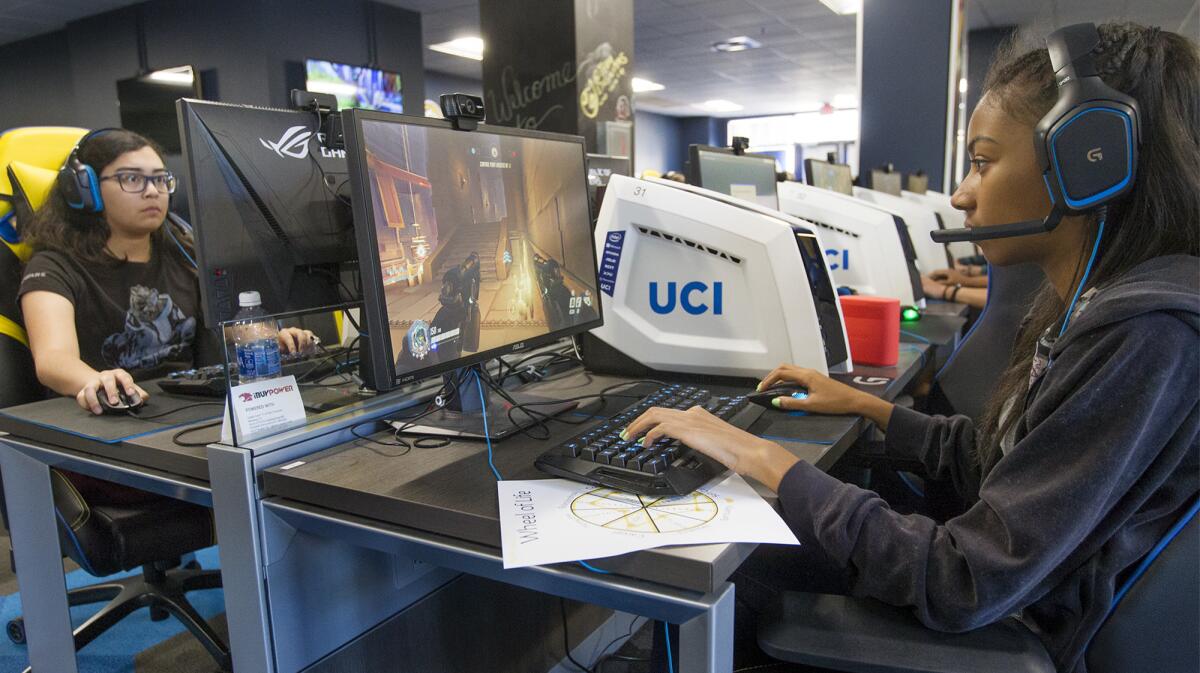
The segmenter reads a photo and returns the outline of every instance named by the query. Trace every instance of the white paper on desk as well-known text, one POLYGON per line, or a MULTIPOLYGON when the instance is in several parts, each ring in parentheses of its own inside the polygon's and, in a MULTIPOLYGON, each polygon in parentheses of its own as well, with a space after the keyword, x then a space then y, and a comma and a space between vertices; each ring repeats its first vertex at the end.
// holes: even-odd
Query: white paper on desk
POLYGON ((728 478, 686 496, 664 497, 639 496, 601 487, 593 487, 561 479, 498 482, 503 561, 505 569, 612 556, 661 546, 745 542, 785 544, 800 544, 778 514, 739 476, 732 473, 728 478))

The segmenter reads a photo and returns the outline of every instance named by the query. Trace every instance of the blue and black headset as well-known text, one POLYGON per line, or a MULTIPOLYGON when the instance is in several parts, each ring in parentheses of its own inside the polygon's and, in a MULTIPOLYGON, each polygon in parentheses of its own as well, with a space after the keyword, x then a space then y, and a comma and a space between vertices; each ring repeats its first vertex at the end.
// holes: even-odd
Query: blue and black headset
POLYGON ((975 241, 1043 233, 1053 230, 1065 216, 1093 212, 1127 194, 1134 186, 1141 134, 1138 105, 1135 99, 1107 85, 1097 73, 1093 55, 1101 40, 1094 23, 1081 23, 1058 29, 1047 38, 1047 47, 1058 89, 1058 101, 1035 127, 1034 142, 1044 181, 1052 202, 1051 213, 1044 219, 968 229, 964 228, 935 231, 930 234, 936 242, 975 241))
POLYGON ((117 129, 113 128, 101 128, 89 132, 80 138, 68 156, 58 175, 57 182, 69 206, 74 209, 92 213, 101 213, 104 207, 100 189, 99 178, 92 166, 82 162, 79 158, 80 149, 92 138, 117 129))

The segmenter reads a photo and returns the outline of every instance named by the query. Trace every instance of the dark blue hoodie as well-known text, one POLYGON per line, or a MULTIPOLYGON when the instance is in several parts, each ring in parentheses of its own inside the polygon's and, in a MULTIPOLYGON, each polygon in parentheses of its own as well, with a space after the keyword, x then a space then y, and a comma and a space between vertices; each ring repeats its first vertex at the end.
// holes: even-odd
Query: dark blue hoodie
POLYGON ((943 525, 921 516, 896 514, 875 494, 841 482, 801 461, 784 477, 778 494, 787 520, 804 544, 814 544, 854 571, 853 593, 912 608, 920 622, 939 631, 966 631, 1016 614, 1041 637, 1060 671, 1086 672, 1084 651, 1108 613, 1117 586, 1200 494, 1200 258, 1174 255, 1146 261, 1097 292, 1050 351, 1054 363, 1017 424, 1013 448, 981 468, 976 451, 976 431, 967 417, 933 417, 896 406, 888 424, 887 451, 922 461, 931 475, 951 479, 971 507, 943 525))

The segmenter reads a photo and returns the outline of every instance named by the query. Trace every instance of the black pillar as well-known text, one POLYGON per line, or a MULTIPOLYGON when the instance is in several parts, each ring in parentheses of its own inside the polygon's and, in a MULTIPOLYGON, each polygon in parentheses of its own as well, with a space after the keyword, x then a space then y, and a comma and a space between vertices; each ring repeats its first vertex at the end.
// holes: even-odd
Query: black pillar
POLYGON ((862 44, 859 161, 860 174, 868 176, 871 169, 890 162, 904 174, 923 169, 929 176, 930 189, 940 190, 943 183, 951 44, 952 3, 947 0, 864 0, 862 10, 862 44))
POLYGON ((632 90, 633 46, 633 0, 581 0, 548 2, 544 0, 480 0, 480 20, 485 49, 483 64, 483 85, 488 123, 584 135, 590 152, 632 156, 633 129, 632 90))

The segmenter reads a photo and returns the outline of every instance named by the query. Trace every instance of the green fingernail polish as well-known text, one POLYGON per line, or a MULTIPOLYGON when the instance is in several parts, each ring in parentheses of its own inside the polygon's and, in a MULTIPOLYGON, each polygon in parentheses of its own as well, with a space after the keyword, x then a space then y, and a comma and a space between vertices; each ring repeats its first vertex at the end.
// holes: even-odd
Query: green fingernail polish
POLYGON ((762 383, 760 382, 756 387, 756 392, 762 390, 762 383))
POLYGON ((622 441, 626 441, 626 431, 623 430, 619 435, 619 436, 622 441))
POLYGON ((781 402, 782 402, 781 398, 774 398, 771 403, 775 407, 780 408, 781 406, 781 402))

